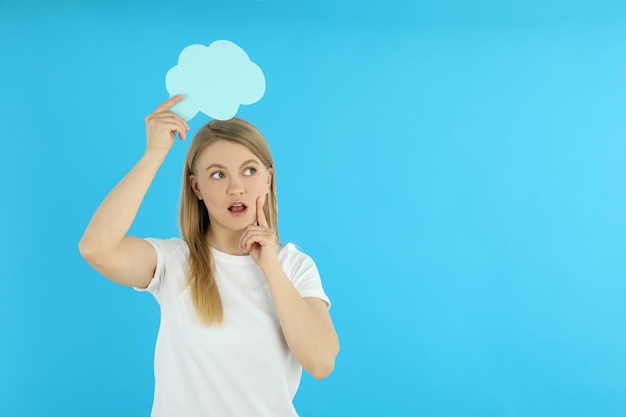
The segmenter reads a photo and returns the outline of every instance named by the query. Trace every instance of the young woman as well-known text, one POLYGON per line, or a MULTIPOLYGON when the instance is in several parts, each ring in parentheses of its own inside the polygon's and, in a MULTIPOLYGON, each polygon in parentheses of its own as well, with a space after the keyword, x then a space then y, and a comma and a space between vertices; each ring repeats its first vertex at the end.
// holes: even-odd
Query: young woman
POLYGON ((145 154, 103 201, 91 220, 79 244, 81 255, 97 270, 112 281, 151 292, 161 305, 161 321, 155 351, 155 389, 152 417, 183 416, 187 417, 214 416, 271 417, 298 416, 291 402, 299 385, 302 367, 319 380, 332 372, 339 344, 328 310, 329 304, 313 260, 291 244, 280 245, 278 241, 274 166, 267 142, 258 130, 244 120, 212 121, 200 129, 190 145, 185 163, 179 221, 183 239, 143 239, 127 235, 147 190, 178 134, 183 141, 189 128, 185 120, 168 110, 184 97, 175 95, 146 117, 147 144, 145 154))

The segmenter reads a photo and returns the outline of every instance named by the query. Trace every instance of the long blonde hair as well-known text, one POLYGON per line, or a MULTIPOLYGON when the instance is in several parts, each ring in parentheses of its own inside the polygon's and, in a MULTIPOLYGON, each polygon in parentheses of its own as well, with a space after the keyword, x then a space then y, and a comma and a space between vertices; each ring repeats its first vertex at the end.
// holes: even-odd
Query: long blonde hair
MULTIPOLYGON (((182 237, 189 247, 189 256, 187 268, 187 282, 191 289, 192 299, 199 321, 209 326, 223 324, 224 318, 223 307, 218 287, 215 280, 213 259, 207 239, 210 223, 207 209, 203 201, 199 200, 193 191, 190 181, 190 175, 195 174, 195 163, 197 158, 207 146, 219 140, 225 140, 243 145, 248 149, 269 169, 274 169, 273 159, 267 141, 258 129, 251 124, 239 118, 234 118, 225 121, 213 120, 206 124, 196 133, 188 150, 185 162, 179 216, 179 225, 182 237)), ((278 214, 274 171, 264 205, 264 214, 278 241, 278 214)))

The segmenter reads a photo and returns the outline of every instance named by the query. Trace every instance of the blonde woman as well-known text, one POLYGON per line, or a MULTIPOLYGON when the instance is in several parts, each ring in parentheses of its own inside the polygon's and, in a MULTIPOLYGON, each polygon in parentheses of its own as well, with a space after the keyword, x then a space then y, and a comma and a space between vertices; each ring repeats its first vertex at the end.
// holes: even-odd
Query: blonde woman
POLYGON ((184 416, 189 417, 213 416, 272 417, 297 416, 292 401, 300 381, 302 367, 317 379, 325 378, 333 369, 339 343, 328 309, 330 304, 313 261, 291 244, 281 245, 278 240, 277 211, 273 161, 266 141, 257 129, 243 120, 211 121, 197 132, 189 148, 185 162, 179 220, 182 238, 159 239, 131 237, 127 234, 151 182, 178 135, 184 141, 189 128, 185 120, 168 110, 184 98, 177 95, 164 102, 146 118, 146 151, 139 161, 105 198, 93 216, 80 242, 80 253, 95 269, 112 281, 152 293, 160 304, 161 320, 155 351, 155 388, 152 417, 184 416))

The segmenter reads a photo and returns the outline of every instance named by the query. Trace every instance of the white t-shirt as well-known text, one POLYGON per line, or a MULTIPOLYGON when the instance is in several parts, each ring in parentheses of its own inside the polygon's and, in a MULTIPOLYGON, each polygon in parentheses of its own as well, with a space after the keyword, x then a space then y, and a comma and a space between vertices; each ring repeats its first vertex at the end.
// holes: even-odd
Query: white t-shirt
MULTIPOLYGON (((189 248, 181 238, 164 240, 148 238, 158 254, 155 275, 146 290, 153 294, 160 304, 161 318, 154 357, 155 388, 152 417, 292 417, 297 416, 292 401, 300 382, 302 369, 288 348, 283 336, 266 279, 250 256, 234 256, 212 249, 215 265, 215 276, 224 308, 224 323, 222 327, 203 325, 197 320, 185 274, 189 248)), ((293 244, 288 244, 279 250, 278 258, 286 274, 303 297, 316 297, 330 303, 323 289, 317 268, 311 258, 297 249, 293 244)))

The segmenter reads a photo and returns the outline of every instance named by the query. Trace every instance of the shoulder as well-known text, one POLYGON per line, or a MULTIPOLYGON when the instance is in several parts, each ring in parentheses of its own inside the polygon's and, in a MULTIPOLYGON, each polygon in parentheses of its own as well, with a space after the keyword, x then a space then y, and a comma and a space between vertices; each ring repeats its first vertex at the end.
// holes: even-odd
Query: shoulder
POLYGON ((155 249, 159 257, 167 258, 178 255, 187 256, 189 252, 187 244, 183 239, 177 237, 173 238, 166 239, 150 238, 146 238, 145 240, 152 245, 155 249))
POLYGON ((330 306, 330 302, 323 289, 319 271, 313 259, 294 244, 288 243, 282 247, 279 253, 279 260, 287 276, 298 291, 302 297, 310 297, 322 299, 330 306))
POLYGON ((293 243, 286 243, 279 251, 279 258, 287 260, 301 260, 308 259, 312 260, 310 256, 305 253, 293 243))
POLYGON ((287 272, 287 269, 291 271, 304 270, 316 268, 314 261, 309 255, 305 253, 293 243, 286 243, 280 250, 278 255, 280 264, 281 263, 287 272))
POLYGON ((157 257, 157 261, 152 280, 146 289, 154 295, 161 304, 167 297, 166 294, 177 294, 181 287, 185 274, 185 266, 187 263, 189 252, 188 247, 185 241, 179 238, 160 239, 156 238, 144 238, 155 250, 157 257))

